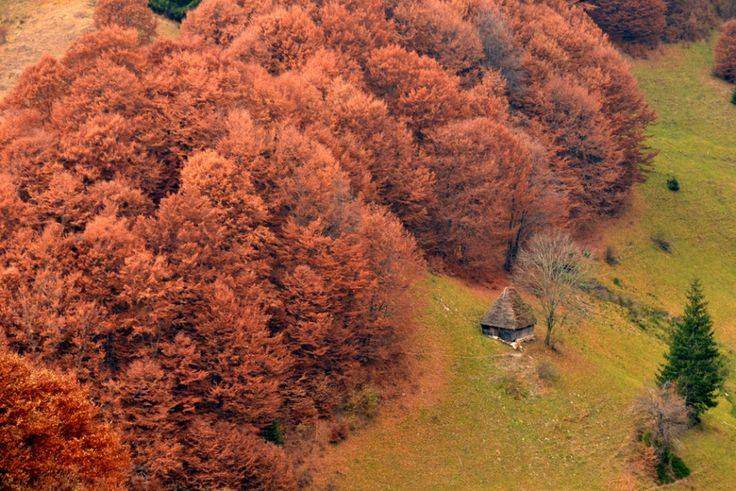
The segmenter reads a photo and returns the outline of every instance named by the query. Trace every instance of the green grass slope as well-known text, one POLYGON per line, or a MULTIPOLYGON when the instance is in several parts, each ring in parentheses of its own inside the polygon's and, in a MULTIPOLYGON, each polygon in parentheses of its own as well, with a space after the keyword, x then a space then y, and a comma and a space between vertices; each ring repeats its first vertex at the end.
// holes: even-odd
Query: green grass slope
MULTIPOLYGON (((640 489, 652 486, 632 473, 629 461, 631 427, 629 407, 641 388, 650 383, 665 349, 655 330, 631 322, 631 310, 610 302, 600 302, 589 316, 576 322, 562 336, 560 353, 551 355, 534 342, 520 357, 507 347, 479 335, 476 324, 493 296, 492 292, 473 289, 445 277, 429 277, 422 294, 428 303, 421 318, 415 356, 421 359, 432 346, 443 346, 437 369, 446 374, 432 402, 417 409, 379 417, 375 423, 327 452, 329 482, 339 489, 640 489)), ((718 335, 727 350, 736 347, 735 300, 736 270, 736 158, 736 108, 728 103, 729 87, 710 77, 711 43, 671 47, 654 59, 636 63, 635 72, 661 120, 652 129, 651 146, 661 150, 649 180, 637 189, 633 208, 606 233, 603 243, 613 245, 621 262, 615 266, 600 265, 600 280, 617 293, 644 305, 678 314, 687 284, 694 275, 702 277, 718 327, 718 335), (671 254, 658 249, 650 237, 660 235, 673 244, 671 254), (683 188, 678 194, 668 191, 665 184, 669 175, 676 175, 683 188)), ((724 401, 706 416, 703 428, 691 431, 679 451, 694 473, 673 488, 732 489, 736 486, 736 422, 730 402, 724 401)))
POLYGON ((702 279, 719 328, 718 335, 732 347, 736 347, 736 301, 734 294, 736 283, 736 106, 729 103, 732 86, 712 77, 712 43, 699 43, 689 47, 673 46, 652 60, 635 63, 634 71, 650 103, 657 110, 659 122, 651 128, 650 146, 660 151, 654 168, 645 184, 640 187, 634 209, 609 235, 609 241, 621 254, 622 264, 606 272, 607 278, 619 277, 624 287, 636 291, 641 298, 677 311, 682 300, 682 292, 688 282, 697 275, 702 279), (651 237, 661 235, 672 244, 672 254, 665 254, 653 244, 651 237), (681 190, 677 193, 666 190, 666 180, 673 175, 680 181, 681 190))

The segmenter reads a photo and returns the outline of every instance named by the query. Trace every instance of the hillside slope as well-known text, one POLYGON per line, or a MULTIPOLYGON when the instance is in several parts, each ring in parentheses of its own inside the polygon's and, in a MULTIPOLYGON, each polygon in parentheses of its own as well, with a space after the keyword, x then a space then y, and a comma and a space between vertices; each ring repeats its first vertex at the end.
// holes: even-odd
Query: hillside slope
MULTIPOLYGON (((427 370, 442 371, 445 380, 434 400, 417 410, 380 416, 374 425, 327 452, 328 472, 321 481, 343 489, 490 489, 626 489, 652 486, 633 472, 629 462, 630 420, 627 411, 640 389, 651 382, 664 350, 660 329, 655 329, 662 308, 677 316, 689 281, 696 275, 702 277, 717 325, 718 336, 730 353, 736 345, 736 325, 732 319, 736 306, 732 295, 736 281, 736 253, 732 242, 736 231, 736 133, 733 129, 736 108, 728 103, 728 87, 710 77, 711 43, 669 47, 654 59, 635 63, 635 73, 661 119, 652 129, 651 145, 660 151, 648 182, 638 187, 634 206, 607 233, 600 247, 612 244, 620 262, 616 267, 600 263, 600 280, 619 296, 631 300, 626 308, 610 302, 600 302, 592 315, 563 336, 561 352, 551 356, 535 344, 521 357, 477 333, 476 323, 493 296, 492 292, 473 290, 448 278, 432 277, 426 283, 427 308, 420 321, 418 357, 422 361, 432 345, 445 347, 437 363, 426 362, 427 370), (678 177, 683 189, 675 195, 665 185, 670 174, 678 177), (651 237, 662 238, 673 246, 670 254, 657 247, 651 237)), ((703 428, 690 431, 679 452, 695 472, 675 488, 733 489, 736 484, 736 422, 732 404, 725 400, 705 418, 703 428)))
POLYGON ((92 22, 93 3, 88 0, 47 0, 38 2, 25 0, 0 0, 0 24, 5 25, 8 30, 8 38, 6 43, 0 45, 0 97, 9 90, 25 68, 39 59, 44 52, 56 56, 61 55, 75 38, 91 28, 92 22))
MULTIPOLYGON (((5 26, 8 31, 7 43, 0 43, 0 98, 9 90, 26 67, 36 62, 44 54, 49 54, 55 57, 62 55, 73 41, 79 36, 92 29, 92 18, 95 4, 95 0, 0 0, 0 26, 5 26)), ((158 17, 158 34, 164 36, 176 36, 178 31, 178 24, 166 18, 158 17)))

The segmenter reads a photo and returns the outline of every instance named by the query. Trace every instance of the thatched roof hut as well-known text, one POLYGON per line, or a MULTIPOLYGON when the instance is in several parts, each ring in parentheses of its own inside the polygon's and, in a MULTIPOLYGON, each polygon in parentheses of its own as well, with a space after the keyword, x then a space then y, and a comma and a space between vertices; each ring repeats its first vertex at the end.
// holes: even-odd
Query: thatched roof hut
POLYGON ((501 294, 481 320, 481 329, 483 334, 497 338, 503 341, 511 343, 533 337, 533 328, 536 322, 534 314, 531 308, 513 287, 506 287, 501 294))

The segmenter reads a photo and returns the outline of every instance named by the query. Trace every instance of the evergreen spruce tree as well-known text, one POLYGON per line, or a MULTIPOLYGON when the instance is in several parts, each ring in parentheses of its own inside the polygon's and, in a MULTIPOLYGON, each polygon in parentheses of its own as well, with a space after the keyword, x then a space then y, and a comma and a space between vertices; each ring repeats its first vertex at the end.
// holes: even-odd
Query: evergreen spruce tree
POLYGON ((660 386, 670 383, 675 383, 678 391, 684 399, 689 410, 692 422, 699 423, 702 413, 717 405, 717 394, 722 387, 725 377, 723 362, 714 338, 713 325, 702 290, 700 282, 696 279, 691 285, 683 319, 677 323, 670 341, 669 351, 666 356, 666 362, 662 367, 658 375, 658 382, 660 386))
POLYGON ((149 0, 149 7, 155 12, 163 15, 177 21, 181 21, 185 17, 188 10, 195 8, 199 4, 201 0, 149 0))

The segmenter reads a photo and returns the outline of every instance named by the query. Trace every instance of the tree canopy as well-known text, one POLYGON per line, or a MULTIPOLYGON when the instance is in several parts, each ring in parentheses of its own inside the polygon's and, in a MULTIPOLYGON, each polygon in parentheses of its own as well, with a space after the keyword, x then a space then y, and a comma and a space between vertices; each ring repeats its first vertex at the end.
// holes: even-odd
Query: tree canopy
POLYGON ((316 422, 338 410, 352 391, 390 379, 404 367, 403 341, 411 327, 410 287, 427 259, 448 271, 482 280, 515 263, 518 252, 535 234, 553 225, 583 235, 595 219, 617 214, 650 157, 642 147, 645 127, 653 119, 623 58, 582 10, 562 0, 526 1, 466 0, 204 1, 184 19, 179 39, 149 39, 151 19, 136 0, 108 0, 99 4, 96 30, 81 37, 58 59, 47 56, 27 70, 0 105, 0 332, 5 345, 37 362, 74 372, 122 432, 133 462, 128 484, 144 487, 292 487, 304 476, 296 449, 316 422), (283 447, 261 437, 277 421, 287 435, 283 447))
POLYGON ((4 489, 61 489, 96 488, 115 489, 121 487, 127 477, 129 458, 118 433, 102 420, 99 409, 90 402, 87 394, 76 382, 73 376, 67 376, 34 366, 27 360, 0 348, 0 487, 4 489))
POLYGON ((707 37, 720 18, 729 19, 734 13, 731 0, 587 0, 588 11, 600 28, 609 35, 612 41, 630 53, 639 54, 644 50, 656 47, 661 42, 693 41, 707 37))
POLYGON ((714 74, 730 82, 736 82, 736 20, 730 20, 723 25, 715 50, 715 61, 714 74))

